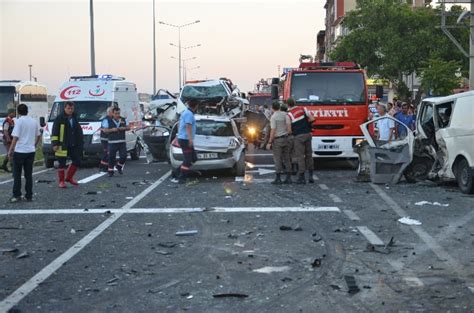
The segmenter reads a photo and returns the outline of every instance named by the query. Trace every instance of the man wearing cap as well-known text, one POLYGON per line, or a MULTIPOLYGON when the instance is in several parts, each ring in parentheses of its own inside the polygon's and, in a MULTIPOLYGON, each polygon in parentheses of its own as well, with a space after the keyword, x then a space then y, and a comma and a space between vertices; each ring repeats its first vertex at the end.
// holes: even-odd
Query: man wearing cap
MULTIPOLYGON (((3 143, 7 152, 7 154, 10 149, 10 148, 12 141, 12 134, 14 126, 14 117, 16 116, 16 112, 15 109, 10 108, 9 110, 8 108, 8 115, 4 121, 2 126, 3 130, 3 143)), ((9 158, 5 156, 2 166, 0 168, 4 170, 5 172, 9 172, 9 170, 7 166, 9 159, 9 158)))

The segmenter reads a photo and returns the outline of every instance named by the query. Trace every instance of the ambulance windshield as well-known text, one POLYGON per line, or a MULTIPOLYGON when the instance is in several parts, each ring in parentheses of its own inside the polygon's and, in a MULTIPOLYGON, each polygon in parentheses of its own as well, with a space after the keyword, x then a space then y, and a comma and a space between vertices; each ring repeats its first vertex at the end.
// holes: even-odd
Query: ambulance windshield
MULTIPOLYGON (((107 113, 107 108, 115 103, 108 101, 74 101, 75 106, 74 112, 77 117, 79 122, 96 122, 101 120, 106 117, 107 113)), ((64 104, 66 102, 55 102, 52 108, 49 120, 50 122, 54 121, 59 114, 63 112, 64 104)))
POLYGON ((0 117, 6 117, 7 115, 8 109, 13 108, 14 108, 14 96, 15 88, 13 87, 0 87, 0 117))

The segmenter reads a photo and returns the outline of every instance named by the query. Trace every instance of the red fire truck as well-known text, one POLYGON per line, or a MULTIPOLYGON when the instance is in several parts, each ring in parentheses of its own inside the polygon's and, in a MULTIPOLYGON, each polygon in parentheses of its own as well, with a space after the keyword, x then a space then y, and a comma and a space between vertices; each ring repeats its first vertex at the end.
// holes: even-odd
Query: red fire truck
POLYGON ((277 96, 277 85, 279 89, 279 94, 283 96, 283 100, 293 98, 298 106, 305 106, 316 119, 312 126, 313 141, 312 139, 313 157, 356 158, 357 154, 353 152, 353 146, 363 140, 363 135, 359 126, 368 120, 368 94, 365 71, 356 64, 351 62, 336 62, 324 63, 302 62, 298 68, 290 69, 284 76, 281 82, 277 79, 272 80, 273 85, 272 96, 277 96))

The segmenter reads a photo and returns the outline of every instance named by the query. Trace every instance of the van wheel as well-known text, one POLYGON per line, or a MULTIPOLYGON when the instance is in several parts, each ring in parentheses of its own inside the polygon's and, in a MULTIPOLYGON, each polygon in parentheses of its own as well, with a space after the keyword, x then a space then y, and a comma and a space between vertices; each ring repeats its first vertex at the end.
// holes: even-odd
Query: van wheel
POLYGON ((466 194, 473 194, 474 192, 474 170, 471 169, 466 159, 462 159, 457 165, 456 176, 456 180, 457 178, 458 185, 462 192, 466 194))
POLYGON ((141 148, 139 142, 137 141, 133 150, 130 151, 130 156, 132 160, 138 160, 141 152, 141 148))
POLYGON ((427 157, 415 157, 412 161, 404 171, 404 176, 408 183, 416 183, 416 181, 421 181, 426 180, 433 164, 433 160, 427 157))
POLYGON ((234 169, 233 171, 235 176, 245 176, 245 170, 246 166, 245 159, 245 154, 243 153, 241 153, 239 160, 234 167, 234 169))
POLYGON ((52 159, 50 159, 46 156, 44 156, 44 166, 47 168, 53 168, 54 166, 54 160, 52 159))

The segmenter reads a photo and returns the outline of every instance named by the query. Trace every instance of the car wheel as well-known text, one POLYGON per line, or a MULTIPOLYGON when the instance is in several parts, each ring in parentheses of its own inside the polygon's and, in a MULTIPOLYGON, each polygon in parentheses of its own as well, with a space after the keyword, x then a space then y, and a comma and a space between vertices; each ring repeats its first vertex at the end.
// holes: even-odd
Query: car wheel
POLYGON ((131 151, 130 152, 130 156, 132 160, 138 160, 140 155, 141 151, 140 143, 137 141, 133 150, 131 151))
POLYGON ((427 157, 415 157, 412 161, 408 166, 404 172, 404 176, 408 183, 415 183, 418 181, 426 180, 431 169, 433 165, 433 160, 427 157))
POLYGON ((457 165, 456 176, 456 180, 457 178, 458 185, 462 192, 468 194, 473 194, 474 192, 474 171, 470 168, 468 163, 466 159, 462 159, 457 165))
POLYGON ((235 176, 245 176, 246 163, 245 162, 245 154, 243 153, 241 153, 239 160, 236 164, 234 170, 235 176))
POLYGON ((54 166, 54 161, 53 159, 49 159, 47 155, 45 155, 44 158, 44 166, 47 168, 53 168, 54 166))

